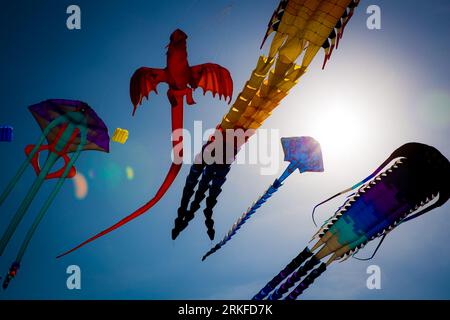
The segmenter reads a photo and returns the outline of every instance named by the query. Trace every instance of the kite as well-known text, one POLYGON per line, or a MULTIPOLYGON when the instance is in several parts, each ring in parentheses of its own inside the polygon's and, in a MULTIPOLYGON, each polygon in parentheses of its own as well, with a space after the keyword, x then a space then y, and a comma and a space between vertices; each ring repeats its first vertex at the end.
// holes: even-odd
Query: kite
POLYGON ((202 261, 225 245, 236 233, 251 216, 282 186, 284 181, 296 170, 298 169, 300 173, 309 172, 323 172, 324 170, 321 150, 320 145, 316 140, 310 137, 297 137, 293 138, 282 138, 281 141, 285 157, 284 160, 290 162, 288 166, 280 177, 276 179, 273 183, 259 199, 235 222, 224 238, 203 256, 202 261))
MULTIPOLYGON (((182 31, 178 29, 171 34, 167 54, 167 65, 165 69, 158 69, 143 67, 139 68, 132 76, 130 84, 130 96, 134 107, 133 112, 134 116, 138 105, 142 104, 143 98, 147 98, 153 90, 156 94, 158 84, 162 82, 167 83, 169 87, 167 94, 171 106, 172 120, 172 134, 183 128, 183 104, 185 96, 188 106, 196 103, 193 98, 193 91, 199 87, 203 89, 203 94, 210 90, 214 98, 217 94, 220 99, 227 99, 231 102, 233 91, 233 84, 231 76, 228 70, 218 64, 208 63, 193 66, 189 66, 187 55, 187 35, 182 31)), ((162 198, 173 182, 181 169, 183 153, 182 145, 183 141, 182 136, 177 139, 173 139, 173 148, 175 157, 164 181, 154 197, 148 202, 131 214, 112 226, 106 229, 58 257, 61 257, 110 232, 118 228, 146 212, 162 198), (176 146, 181 145, 181 150, 176 146)))
MULTIPOLYGON (((270 19, 268 26, 261 48, 271 34, 274 34, 267 57, 260 56, 256 65, 243 89, 217 128, 216 133, 223 134, 223 148, 235 149, 235 157, 241 146, 234 145, 234 141, 227 141, 225 133, 229 130, 243 129, 249 132, 258 129, 305 73, 308 67, 322 47, 325 53, 323 68, 330 58, 335 48, 337 48, 347 25, 360 1, 356 0, 282 0, 270 19)), ((184 187, 172 236, 174 240, 193 217, 205 198, 206 205, 204 211, 209 238, 214 239, 214 234, 212 217, 214 208, 232 164, 232 160, 225 163, 196 163, 192 165, 184 187)), ((211 144, 213 139, 209 139, 203 150, 211 144)))
POLYGON ((55 187, 38 213, 21 246, 18 254, 3 283, 3 289, 7 288, 10 282, 15 276, 20 266, 22 258, 33 235, 46 212, 62 186, 66 178, 73 178, 77 174, 74 164, 82 151, 89 150, 95 150, 109 153, 109 138, 107 128, 104 123, 90 106, 83 102, 78 101, 54 99, 55 100, 47 100, 29 107, 30 111, 43 132, 37 144, 26 146, 25 151, 27 157, 13 178, 0 196, 0 206, 4 202, 31 162, 37 176, 35 180, 0 240, 0 256, 2 255, 7 245, 36 195, 45 180, 52 179, 58 179, 55 187), (52 171, 53 166, 60 159, 64 160, 64 166, 58 170, 52 171), (42 152, 49 152, 42 167, 38 159, 42 152), (46 139, 48 144, 44 144, 46 139))
POLYGON ((0 142, 11 142, 13 139, 13 128, 9 126, 0 126, 0 142))
POLYGON ((257 301, 266 298, 274 301, 283 298, 287 300, 294 300, 320 276, 333 261, 339 260, 344 261, 354 255, 369 242, 377 238, 381 239, 371 258, 361 260, 369 260, 373 258, 387 234, 404 222, 410 221, 446 203, 450 196, 450 164, 447 158, 433 147, 418 143, 407 143, 392 153, 387 160, 368 177, 361 182, 337 194, 321 203, 314 208, 342 194, 357 189, 355 193, 349 196, 344 203, 331 218, 327 220, 312 239, 317 241, 311 249, 307 247, 295 258, 257 294, 252 298, 257 301), (288 291, 300 281, 298 285, 290 292, 288 291), (329 256, 327 262, 320 261, 329 256))
POLYGON ((121 144, 125 144, 128 138, 129 134, 128 130, 120 128, 117 128, 114 132, 114 133, 111 139, 113 142, 117 142, 121 144))

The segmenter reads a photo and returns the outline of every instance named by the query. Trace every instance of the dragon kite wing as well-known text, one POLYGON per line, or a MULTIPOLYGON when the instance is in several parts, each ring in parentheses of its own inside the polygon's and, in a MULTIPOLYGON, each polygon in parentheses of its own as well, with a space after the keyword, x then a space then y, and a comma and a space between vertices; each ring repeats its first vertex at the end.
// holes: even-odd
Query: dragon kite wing
POLYGON ((136 112, 137 106, 141 104, 144 97, 148 99, 148 96, 152 90, 157 94, 157 85, 161 82, 167 82, 165 70, 153 68, 142 67, 137 69, 133 75, 130 82, 130 97, 134 107, 133 116, 136 112))
POLYGON ((225 101, 228 97, 230 103, 232 98, 233 88, 233 82, 229 71, 225 68, 217 64, 209 63, 198 65, 191 67, 192 76, 192 80, 191 85, 194 89, 198 87, 202 87, 204 95, 207 91, 211 91, 214 98, 217 93, 220 99, 224 97, 225 101))

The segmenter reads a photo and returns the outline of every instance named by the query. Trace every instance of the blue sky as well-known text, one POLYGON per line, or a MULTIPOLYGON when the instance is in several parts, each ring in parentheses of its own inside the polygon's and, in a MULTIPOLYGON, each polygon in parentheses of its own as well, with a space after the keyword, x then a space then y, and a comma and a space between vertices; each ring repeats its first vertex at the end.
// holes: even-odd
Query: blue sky
MULTIPOLYGON (((363 1, 347 29, 341 44, 324 71, 320 69, 323 55, 319 53, 309 70, 263 127, 279 129, 282 136, 311 135, 321 139, 326 173, 292 176, 275 196, 226 248, 202 263, 200 258, 212 244, 207 236, 201 212, 174 243, 170 235, 189 166, 185 166, 167 195, 149 212, 125 227, 62 259, 56 261, 55 256, 127 215, 152 197, 162 181, 170 163, 170 112, 164 86, 132 118, 128 90, 130 75, 140 66, 161 67, 165 65, 165 47, 172 31, 179 27, 188 34, 188 52, 191 65, 207 62, 219 63, 229 69, 233 77, 236 95, 243 86, 261 53, 259 46, 277 0, 212 1, 77 1, 82 13, 82 30, 70 32, 65 26, 67 6, 74 2, 56 1, 4 2, 0 14, 0 95, 2 100, 0 123, 14 126, 15 142, 1 144, 0 189, 4 187, 24 158, 23 147, 38 140, 40 131, 26 106, 50 98, 78 99, 89 103, 105 121, 111 134, 116 127, 127 128, 131 136, 125 145, 111 143, 111 153, 84 152, 75 167, 87 176, 89 191, 85 200, 76 200, 72 181, 67 181, 38 230, 25 256, 20 272, 7 291, 0 293, 0 299, 248 299, 304 247, 316 230, 310 218, 311 209, 318 202, 364 178, 396 148, 405 142, 416 141, 433 145, 449 158, 450 152, 450 69, 447 60, 450 45, 448 41, 450 4, 446 1, 363 1), (375 3, 382 8, 382 30, 367 30, 365 8, 375 3), (80 265, 82 273, 82 291, 66 289, 66 268, 72 264, 80 265), (133 180, 126 180, 125 167, 130 165, 136 174, 133 180), (335 119, 326 118, 330 113, 340 115, 335 119)), ((333 265, 304 295, 305 299, 450 299, 449 204, 392 232, 373 261, 367 262, 352 260, 333 265), (366 268, 371 264, 380 265, 382 272, 382 290, 366 289, 366 268)), ((220 238, 230 226, 276 176, 259 176, 259 165, 234 165, 215 211, 216 238, 220 238)), ((224 102, 196 93, 197 105, 185 108, 185 127, 192 130, 194 120, 203 120, 203 127, 214 127, 229 108, 224 102)), ((42 189, 0 261, 0 273, 4 275, 13 260, 28 227, 55 182, 50 180, 42 189)), ((0 232, 4 229, 34 178, 30 168, 0 211, 0 232)), ((341 198, 320 211, 318 218, 326 219, 341 202, 341 198)), ((370 256, 372 245, 360 254, 370 256)))

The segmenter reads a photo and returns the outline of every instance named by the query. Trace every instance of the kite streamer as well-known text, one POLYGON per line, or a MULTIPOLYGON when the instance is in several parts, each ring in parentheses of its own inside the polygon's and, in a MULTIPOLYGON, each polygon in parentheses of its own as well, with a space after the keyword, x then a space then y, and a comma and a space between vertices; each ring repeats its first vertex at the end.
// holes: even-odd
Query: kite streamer
POLYGON ((434 147, 418 143, 408 143, 394 151, 382 165, 362 183, 357 183, 359 187, 355 193, 349 196, 345 202, 332 217, 328 219, 314 236, 312 241, 316 241, 311 249, 307 247, 252 298, 258 300, 266 298, 270 300, 277 300, 283 298, 287 300, 293 300, 303 293, 327 268, 331 263, 337 260, 343 261, 353 256, 369 242, 377 238, 381 239, 372 256, 364 261, 373 258, 387 234, 404 222, 410 221, 445 204, 450 196, 450 162, 434 147), (328 256, 326 263, 321 261, 328 256))
POLYGON ((298 169, 300 173, 309 172, 323 172, 324 170, 321 150, 320 145, 316 140, 310 137, 297 137, 293 138, 282 138, 281 140, 285 156, 283 160, 291 162, 289 165, 280 177, 275 180, 274 182, 258 200, 236 221, 222 240, 203 256, 202 260, 205 260, 209 256, 217 251, 227 243, 253 214, 282 186, 284 181, 296 170, 298 169))
MULTIPOLYGON (((224 133, 224 146, 235 141, 226 141, 225 131, 229 129, 255 130, 259 128, 302 77, 318 52, 322 48, 325 53, 323 68, 330 58, 343 35, 344 30, 358 5, 360 0, 282 0, 270 19, 269 24, 261 48, 271 34, 274 34, 267 56, 260 56, 254 70, 227 114, 223 118, 221 123, 217 127, 217 131, 224 133)), ((232 163, 220 164, 216 163, 210 164, 193 164, 186 181, 172 235, 173 240, 184 229, 200 207, 201 201, 206 198, 206 206, 204 210, 209 238, 214 239, 214 231, 211 227, 213 210, 232 163), (194 195, 193 202, 189 204, 194 195)), ((240 148, 235 147, 235 157, 240 148)))

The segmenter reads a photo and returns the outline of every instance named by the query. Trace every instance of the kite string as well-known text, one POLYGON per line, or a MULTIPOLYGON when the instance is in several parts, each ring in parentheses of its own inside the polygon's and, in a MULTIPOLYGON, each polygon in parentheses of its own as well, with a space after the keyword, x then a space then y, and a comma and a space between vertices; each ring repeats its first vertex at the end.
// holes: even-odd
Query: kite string
POLYGON ((43 168, 35 180, 21 204, 17 210, 0 241, 0 255, 2 255, 10 239, 14 233, 18 225, 24 216, 32 201, 36 195, 39 189, 42 185, 48 172, 58 159, 58 155, 54 154, 50 154, 43 168))

